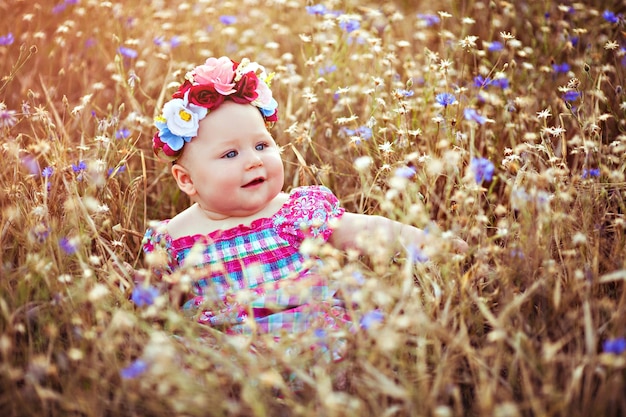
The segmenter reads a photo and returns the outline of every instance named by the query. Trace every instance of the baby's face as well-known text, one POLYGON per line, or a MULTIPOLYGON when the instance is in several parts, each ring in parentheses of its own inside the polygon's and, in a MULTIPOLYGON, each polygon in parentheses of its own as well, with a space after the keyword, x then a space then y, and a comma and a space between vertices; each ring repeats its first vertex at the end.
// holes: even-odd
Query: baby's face
POLYGON ((201 121, 197 137, 186 144, 182 157, 178 161, 190 174, 195 193, 192 197, 207 212, 215 214, 215 219, 230 217, 245 217, 253 215, 267 206, 281 191, 284 184, 284 171, 279 149, 266 127, 260 112, 257 108, 249 104, 239 104, 228 101, 209 114, 201 121))

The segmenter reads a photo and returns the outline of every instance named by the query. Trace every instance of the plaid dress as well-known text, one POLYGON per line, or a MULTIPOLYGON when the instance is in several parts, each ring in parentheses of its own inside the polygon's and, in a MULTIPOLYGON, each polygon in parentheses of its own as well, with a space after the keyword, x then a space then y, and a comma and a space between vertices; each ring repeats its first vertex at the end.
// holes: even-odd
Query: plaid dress
POLYGON ((187 270, 192 277, 192 298, 185 303, 184 309, 194 315, 199 322, 222 330, 228 333, 247 333, 255 331, 278 335, 282 332, 300 332, 313 327, 335 328, 347 318, 345 311, 326 279, 315 273, 316 260, 308 258, 298 250, 304 239, 313 238, 327 241, 332 233, 329 222, 342 216, 344 212, 335 196, 328 188, 321 186, 307 186, 293 189, 284 205, 272 217, 256 219, 248 226, 241 225, 227 230, 217 230, 207 235, 186 236, 174 239, 167 232, 167 220, 162 221, 147 230, 143 240, 143 249, 146 254, 158 251, 165 251, 168 266, 160 274, 170 274, 179 269, 187 270))

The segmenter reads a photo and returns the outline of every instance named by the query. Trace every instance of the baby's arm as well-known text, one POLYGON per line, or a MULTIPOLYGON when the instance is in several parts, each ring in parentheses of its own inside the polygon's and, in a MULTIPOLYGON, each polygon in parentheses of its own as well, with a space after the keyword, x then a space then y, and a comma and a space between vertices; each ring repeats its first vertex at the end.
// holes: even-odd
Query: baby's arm
MULTIPOLYGON (((435 240, 421 229, 408 225, 377 215, 368 215, 345 212, 330 238, 330 243, 338 249, 366 249, 365 245, 388 245, 400 242, 406 245, 412 244, 422 248, 428 244, 436 244, 435 240)), ((463 240, 455 238, 450 242, 455 252, 466 252, 468 247, 463 240)))

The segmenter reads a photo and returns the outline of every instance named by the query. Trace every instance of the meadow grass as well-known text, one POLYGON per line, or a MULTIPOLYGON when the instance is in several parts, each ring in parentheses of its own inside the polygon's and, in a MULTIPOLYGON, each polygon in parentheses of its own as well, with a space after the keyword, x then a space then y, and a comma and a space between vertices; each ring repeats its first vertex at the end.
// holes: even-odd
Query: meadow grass
POLYGON ((623 90, 626 62, 623 2, 443 1, 438 2, 329 0, 133 1, 66 0, 58 3, 17 1, 0 4, 0 130, 2 137, 0 175, 0 416, 485 416, 626 416, 626 240, 625 236, 626 98, 623 90), (141 239, 150 221, 170 218, 189 204, 169 176, 169 167, 152 155, 153 119, 187 71, 210 56, 226 55, 236 60, 248 57, 275 73, 272 90, 279 104, 279 120, 271 131, 283 149, 288 188, 321 183, 331 188, 348 210, 386 216, 427 229, 432 235, 461 235, 471 246, 466 256, 453 255, 444 247, 393 250, 379 242, 369 242, 366 256, 311 243, 304 248, 322 257, 326 274, 342 288, 357 330, 321 330, 269 340, 263 336, 228 336, 197 324, 175 307, 189 284, 190 271, 181 271, 160 281, 149 271, 162 260, 141 256, 141 239), (131 300, 136 275, 141 275, 155 289, 131 300), (336 361, 321 346, 342 354, 336 361))

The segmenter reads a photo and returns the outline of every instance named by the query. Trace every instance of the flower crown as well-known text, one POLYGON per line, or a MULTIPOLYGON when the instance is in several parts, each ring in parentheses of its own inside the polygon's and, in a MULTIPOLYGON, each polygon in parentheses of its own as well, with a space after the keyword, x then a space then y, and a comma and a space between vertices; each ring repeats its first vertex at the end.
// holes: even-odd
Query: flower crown
POLYGON ((226 57, 208 58, 206 62, 186 74, 184 82, 172 96, 171 100, 164 104, 161 115, 155 117, 155 125, 159 131, 153 136, 153 149, 158 158, 173 161, 181 155, 184 144, 191 141, 197 135, 200 121, 212 110, 217 109, 226 99, 241 104, 251 104, 258 107, 269 128, 277 119, 277 104, 269 87, 273 74, 267 75, 264 68, 255 62, 243 59, 240 64, 226 57))

